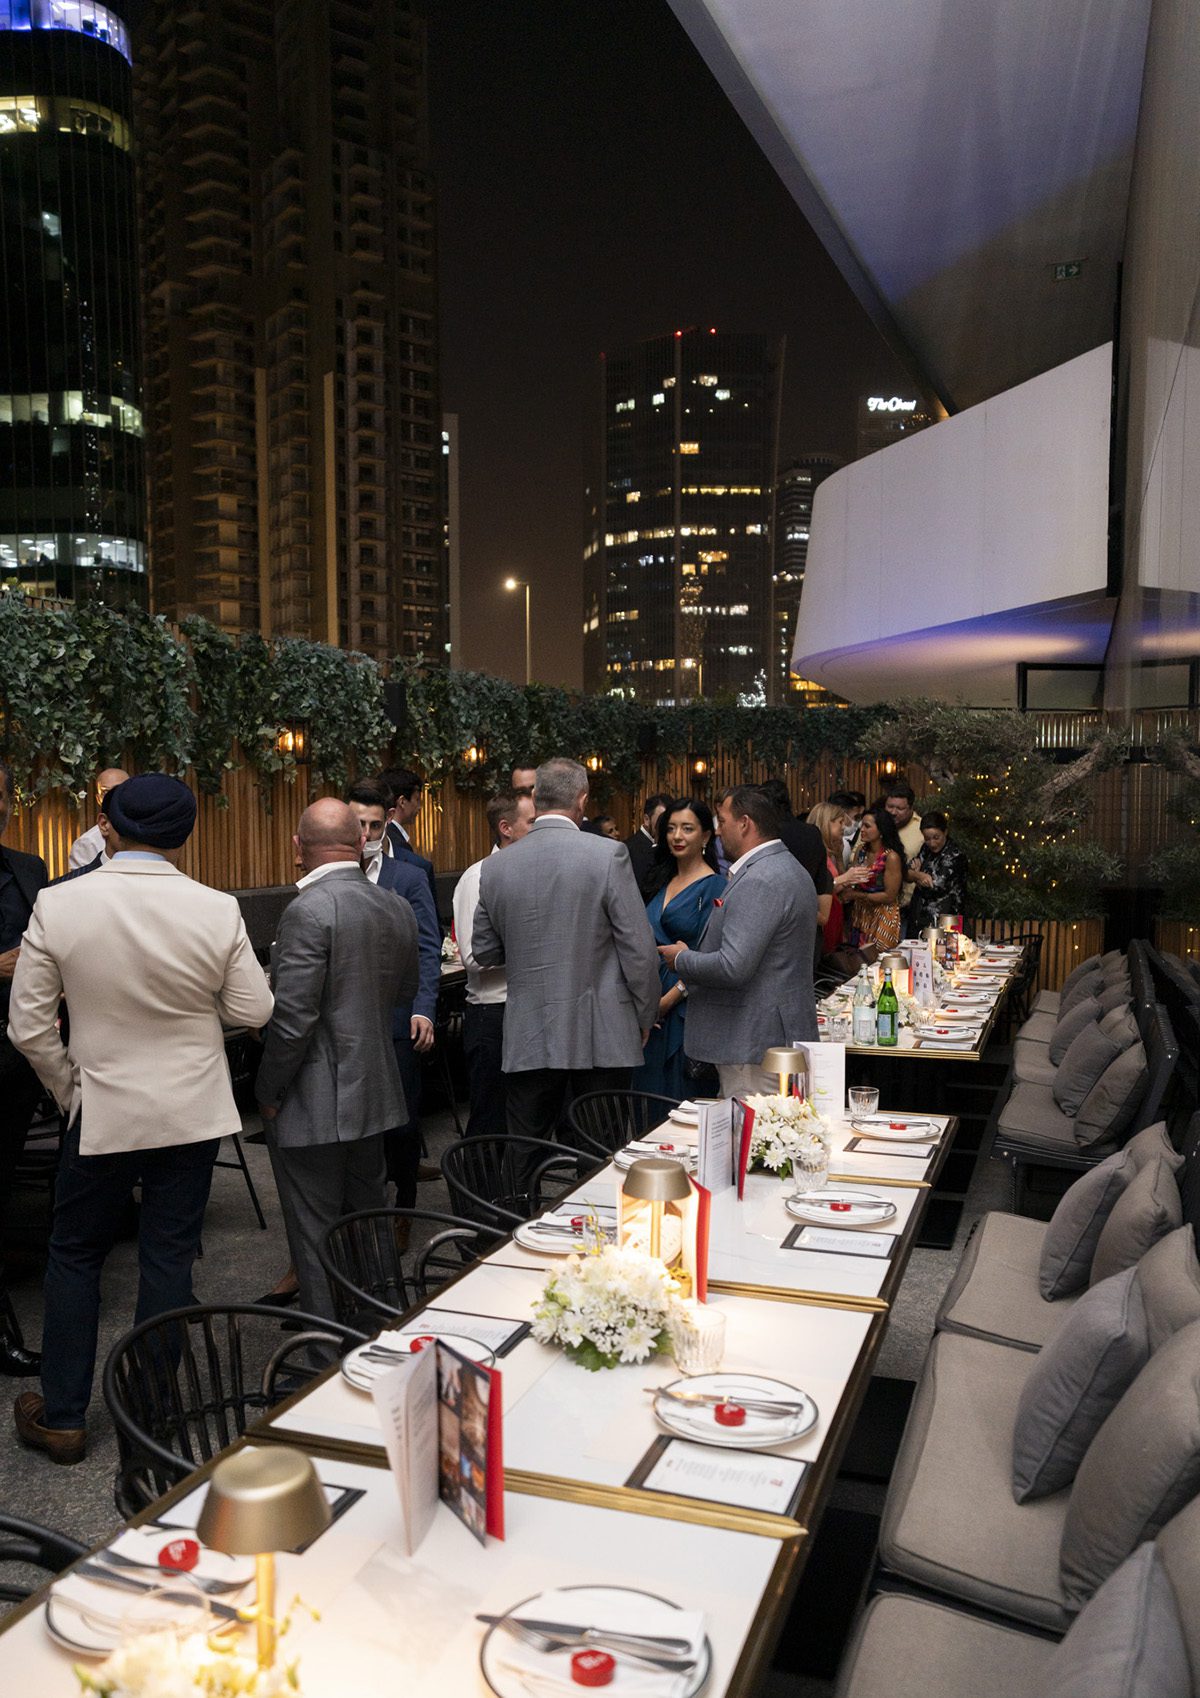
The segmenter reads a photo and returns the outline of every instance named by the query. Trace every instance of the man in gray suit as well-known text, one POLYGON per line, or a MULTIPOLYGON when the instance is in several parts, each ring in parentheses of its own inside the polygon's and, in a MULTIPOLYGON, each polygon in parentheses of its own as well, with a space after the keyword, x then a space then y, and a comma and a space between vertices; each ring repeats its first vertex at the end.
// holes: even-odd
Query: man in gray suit
POLYGON ((552 759, 537 769, 534 799, 538 816, 526 836, 483 864, 472 949, 479 966, 506 966, 507 990, 503 1053, 509 1133, 538 1137, 551 1137, 567 1102, 588 1091, 628 1088, 632 1068, 641 1063, 644 1038, 658 1016, 660 983, 653 937, 625 845, 580 830, 588 795, 587 770, 574 760, 552 759))
POLYGON ((761 1059, 767 1048, 818 1039, 818 1030, 812 974, 818 902, 812 880, 780 839, 780 822, 773 805, 757 787, 741 786, 726 792, 718 801, 717 826, 731 864, 726 888, 695 951, 677 943, 658 949, 679 976, 689 997, 684 1040, 687 1056, 718 1066, 722 1096, 769 1093, 778 1086, 761 1071, 761 1059))
POLYGON ((370 883, 360 867, 364 831, 347 805, 326 797, 303 812, 294 841, 304 874, 280 924, 274 959, 275 1009, 269 1024, 256 1089, 304 1311, 333 1317, 332 1300, 315 1248, 330 1224, 344 1214, 386 1205, 383 1133, 407 1119, 392 1037, 392 1008, 415 997, 418 986, 418 932, 410 905, 370 883))

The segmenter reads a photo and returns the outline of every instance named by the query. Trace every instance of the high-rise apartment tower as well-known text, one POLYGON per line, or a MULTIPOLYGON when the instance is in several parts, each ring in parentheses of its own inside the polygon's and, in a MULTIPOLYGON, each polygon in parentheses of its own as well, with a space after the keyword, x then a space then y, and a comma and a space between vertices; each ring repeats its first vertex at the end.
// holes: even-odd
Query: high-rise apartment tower
POLYGON ((19 582, 32 592, 69 599, 100 591, 116 600, 145 600, 146 532, 130 52, 124 8, 85 0, 0 0, 0 582, 19 582))
POLYGON ((584 667, 586 687, 662 705, 765 685, 772 662, 770 533, 784 343, 761 335, 692 328, 606 355, 601 364, 602 466, 585 555, 584 667))
POLYGON ((444 660, 447 635, 437 355, 433 194, 428 165, 424 24, 412 0, 157 0, 146 12, 136 92, 144 166, 142 180, 154 606, 174 617, 198 611, 229 630, 312 637, 385 657, 398 653, 444 660))
POLYGON ((772 622, 775 647, 772 678, 772 699, 781 701, 807 693, 805 682, 790 675, 790 664, 797 611, 803 589, 815 489, 825 478, 845 464, 839 456, 817 452, 795 460, 779 472, 776 484, 773 544, 773 601, 772 622))

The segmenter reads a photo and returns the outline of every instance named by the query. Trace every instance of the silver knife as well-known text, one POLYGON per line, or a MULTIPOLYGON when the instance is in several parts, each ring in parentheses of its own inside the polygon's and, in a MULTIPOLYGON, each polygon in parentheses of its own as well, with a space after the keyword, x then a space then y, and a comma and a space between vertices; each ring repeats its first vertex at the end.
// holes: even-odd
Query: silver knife
POLYGON ((706 1394, 694 1392, 676 1392, 663 1387, 646 1387, 646 1391, 685 1405, 710 1408, 727 1403, 734 1403, 751 1412, 766 1414, 803 1414, 807 1408, 806 1404, 785 1400, 778 1400, 739 1394, 735 1389, 723 1394, 706 1394))
POLYGON ((602 1639, 607 1643, 627 1644, 635 1650, 645 1650, 669 1656, 685 1657, 690 1655, 692 1650, 691 1642, 687 1639, 602 1629, 583 1625, 544 1620, 522 1616, 477 1613, 475 1619, 487 1625, 501 1627, 511 1623, 551 1637, 561 1637, 581 1640, 602 1639))
MULTIPOLYGON (((196 1595, 182 1587, 173 1589, 153 1580, 142 1580, 132 1575, 119 1572, 97 1561, 84 1561, 73 1572, 95 1581, 115 1588, 138 1593, 156 1592, 165 1597, 185 1601, 196 1601, 196 1595)), ((223 1604, 205 1593, 204 1600, 210 1612, 222 1620, 244 1623, 248 1618, 244 1613, 231 1605, 223 1604)))

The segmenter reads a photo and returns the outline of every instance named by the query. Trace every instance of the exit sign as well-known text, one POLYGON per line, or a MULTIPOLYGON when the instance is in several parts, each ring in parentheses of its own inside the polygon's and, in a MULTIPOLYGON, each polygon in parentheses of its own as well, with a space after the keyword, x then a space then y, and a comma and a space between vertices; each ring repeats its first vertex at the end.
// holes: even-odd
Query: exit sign
POLYGON ((1053 267, 1054 280, 1059 281, 1072 280, 1080 277, 1082 272, 1083 264, 1082 260, 1075 260, 1057 263, 1053 267))

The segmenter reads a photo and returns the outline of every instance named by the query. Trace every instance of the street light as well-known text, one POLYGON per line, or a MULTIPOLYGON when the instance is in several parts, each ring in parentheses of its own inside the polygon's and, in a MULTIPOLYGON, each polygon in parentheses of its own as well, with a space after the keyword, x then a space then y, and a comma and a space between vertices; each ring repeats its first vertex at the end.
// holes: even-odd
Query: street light
POLYGON ((524 589, 525 637, 525 656, 526 686, 532 683, 531 642, 530 585, 528 581, 509 576, 504 582, 504 587, 508 592, 524 589))

